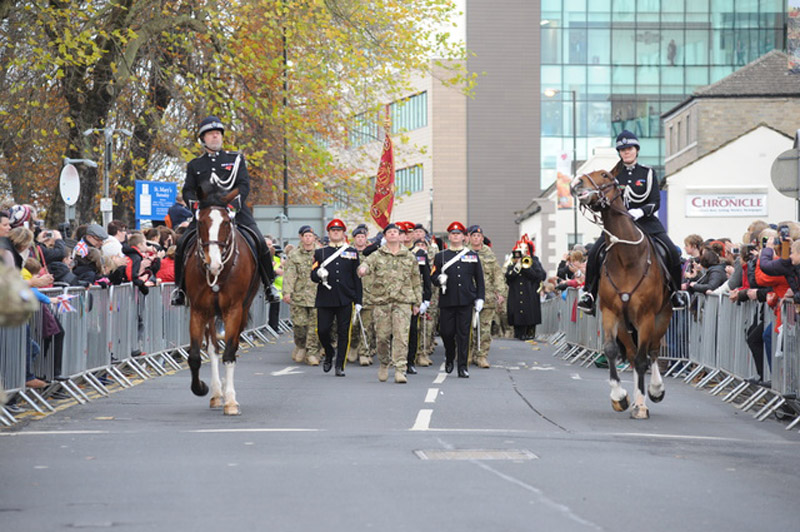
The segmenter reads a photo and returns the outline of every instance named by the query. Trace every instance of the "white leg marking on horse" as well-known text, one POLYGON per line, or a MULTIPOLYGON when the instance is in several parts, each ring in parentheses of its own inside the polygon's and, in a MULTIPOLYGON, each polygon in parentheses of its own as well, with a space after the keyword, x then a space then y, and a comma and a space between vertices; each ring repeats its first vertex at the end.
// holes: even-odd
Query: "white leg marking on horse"
POLYGON ((612 389, 611 394, 611 399, 615 401, 620 401, 627 396, 626 390, 621 386, 620 381, 616 380, 610 380, 609 382, 612 389))
MULTIPOLYGON (((209 244, 209 256, 211 262, 209 268, 212 275, 216 275, 220 273, 222 269, 222 259, 220 247, 216 244, 209 244)), ((209 240, 213 242, 219 241, 219 234, 223 219, 221 211, 213 210, 210 213, 212 224, 209 230, 209 240)))
POLYGON ((651 396, 656 397, 663 395, 664 391, 664 386, 662 378, 660 374, 659 366, 657 361, 651 362, 651 376, 649 386, 649 392, 651 396))
POLYGON ((236 394, 234 388, 234 378, 235 362, 225 362, 224 364, 226 372, 225 387, 224 397, 226 406, 231 405, 239 405, 236 401, 236 394))
POLYGON ((639 389, 638 381, 639 377, 636 368, 633 372, 634 388, 634 406, 644 406, 645 401, 645 397, 643 393, 639 389))
POLYGON ((209 341, 207 348, 211 361, 211 394, 210 403, 212 408, 220 406, 220 401, 222 397, 222 390, 220 378, 219 367, 220 356, 218 353, 213 341, 209 341))

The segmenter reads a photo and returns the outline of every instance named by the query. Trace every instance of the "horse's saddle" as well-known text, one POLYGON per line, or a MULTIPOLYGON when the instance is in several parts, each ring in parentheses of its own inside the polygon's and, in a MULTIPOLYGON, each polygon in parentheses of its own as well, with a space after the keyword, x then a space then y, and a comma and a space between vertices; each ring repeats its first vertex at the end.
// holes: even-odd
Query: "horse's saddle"
POLYGON ((246 241, 253 255, 254 259, 258 262, 259 253, 259 249, 257 244, 258 236, 252 229, 247 226, 239 224, 236 224, 236 226, 246 241))
MULTIPOLYGON (((670 264, 672 255, 666 245, 662 241, 657 238, 655 238, 649 234, 645 233, 645 237, 651 241, 656 251, 656 259, 655 259, 664 275, 665 283, 670 286, 671 273, 670 264)), ((604 245, 599 254, 599 264, 605 264, 607 249, 604 245)))

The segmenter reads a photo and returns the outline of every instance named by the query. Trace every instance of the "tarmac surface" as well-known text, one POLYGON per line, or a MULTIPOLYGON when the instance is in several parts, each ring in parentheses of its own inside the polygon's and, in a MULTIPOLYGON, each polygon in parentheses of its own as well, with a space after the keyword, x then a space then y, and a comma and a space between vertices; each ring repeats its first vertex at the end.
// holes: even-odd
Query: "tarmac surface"
MULTIPOLYGON (((404 384, 377 381, 377 366, 347 365, 345 378, 291 362, 291 339, 284 336, 275 344, 242 351, 236 370, 236 391, 243 415, 227 417, 190 392, 188 370, 148 380, 136 386, 0 432, 0 531, 40 531, 86 529, 197 531, 251 529, 275 531, 418 531, 645 530, 650 531, 797 530, 800 519, 800 435, 773 418, 764 422, 678 380, 667 379, 665 401, 650 405, 650 420, 634 420, 611 409, 607 370, 572 366, 553 356, 552 346, 496 339, 490 352, 491 370, 472 368, 469 380, 442 372, 443 347, 437 347, 434 366, 422 368, 404 384)), ((625 372, 622 379, 632 398, 631 372, 625 372)), ((211 372, 205 363, 200 374, 207 383, 211 372)))

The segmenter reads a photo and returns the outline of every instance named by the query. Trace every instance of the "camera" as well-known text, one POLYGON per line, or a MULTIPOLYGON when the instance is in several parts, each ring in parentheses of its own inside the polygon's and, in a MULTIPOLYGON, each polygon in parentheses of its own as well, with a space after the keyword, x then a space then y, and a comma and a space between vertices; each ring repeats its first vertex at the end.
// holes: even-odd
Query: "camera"
POLYGON ((741 252, 740 248, 738 247, 733 247, 731 251, 732 255, 739 255, 741 252))
POLYGON ((786 225, 781 225, 779 228, 779 234, 781 239, 784 240, 789 239, 789 227, 786 225))

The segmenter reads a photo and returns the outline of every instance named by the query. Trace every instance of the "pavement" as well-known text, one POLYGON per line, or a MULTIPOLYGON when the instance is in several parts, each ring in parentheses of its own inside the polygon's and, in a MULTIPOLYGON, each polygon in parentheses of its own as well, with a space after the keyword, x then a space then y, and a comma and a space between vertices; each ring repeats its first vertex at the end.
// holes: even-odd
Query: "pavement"
MULTIPOLYGON (((550 345, 495 339, 490 355, 491 369, 472 368, 469 380, 442 372, 443 348, 437 347, 434 366, 422 368, 404 384, 377 381, 377 366, 347 365, 345 378, 291 362, 291 340, 283 336, 274 344, 242 351, 236 370, 236 389, 243 415, 231 418, 190 392, 188 370, 142 382, 136 386, 0 432, 0 530, 38 531, 88 529, 199 531, 252 527, 273 531, 325 531, 576 530, 795 530, 800 516, 796 501, 800 488, 800 435, 773 418, 764 422, 678 380, 667 379, 665 401, 651 406, 650 420, 634 420, 611 409, 607 370, 571 366, 554 356, 550 345)), ((622 380, 632 396, 631 372, 625 372, 622 380)), ((200 375, 208 383, 210 370, 204 363, 200 375)))

